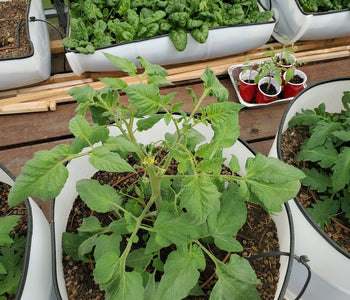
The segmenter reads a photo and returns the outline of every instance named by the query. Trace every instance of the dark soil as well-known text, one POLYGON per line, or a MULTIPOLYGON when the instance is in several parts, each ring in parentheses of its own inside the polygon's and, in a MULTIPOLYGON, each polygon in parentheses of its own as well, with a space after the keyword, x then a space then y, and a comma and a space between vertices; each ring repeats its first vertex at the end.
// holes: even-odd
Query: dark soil
POLYGON ((295 84, 301 84, 303 82, 303 78, 298 75, 294 75, 289 82, 295 84))
MULTIPOLYGON (((281 140, 281 146, 282 156, 283 160, 287 163, 295 166, 298 168, 306 167, 307 168, 312 167, 312 163, 301 161, 295 161, 294 159, 297 154, 300 150, 302 144, 309 136, 309 131, 307 126, 300 127, 294 127, 285 131, 282 135, 281 140)), ((341 214, 337 215, 337 220, 333 219, 329 227, 324 228, 325 233, 333 240, 337 243, 345 250, 350 253, 350 225, 346 218, 344 218, 341 214)), ((302 186, 302 187, 298 195, 302 205, 305 209, 311 207, 317 200, 318 196, 316 192, 311 190, 307 187, 302 186)))
MULTIPOLYGON (((26 207, 24 202, 23 202, 19 205, 13 208, 9 208, 7 204, 8 194, 9 194, 10 186, 2 182, 0 182, 0 217, 4 217, 10 215, 19 215, 21 216, 18 222, 18 224, 15 228, 13 234, 17 234, 20 236, 26 236, 28 227, 27 224, 27 212, 26 207)), ((15 295, 11 295, 5 294, 6 299, 15 299, 15 295)))
MULTIPOLYGON (((276 228, 274 223, 270 217, 263 209, 256 205, 248 204, 248 215, 246 224, 237 235, 237 238, 243 246, 245 250, 240 254, 244 257, 251 257, 263 252, 268 252, 279 251, 279 247, 276 228)), ((92 273, 95 265, 81 262, 77 262, 67 255, 63 255, 63 262, 68 298, 73 300, 100 299, 104 299, 104 293, 99 290, 93 279, 92 273)), ((264 258, 251 261, 251 264, 262 284, 257 287, 262 299, 267 300, 273 299, 276 291, 279 274, 279 257, 273 257, 269 258, 264 258)), ((94 215, 100 219, 102 225, 108 225, 115 217, 109 214, 102 214, 91 212, 87 206, 78 197, 75 202, 68 221, 67 232, 76 232, 76 230, 81 224, 82 218, 94 215)), ((120 174, 101 172, 94 174, 94 178, 98 178, 101 184, 110 184, 118 189, 120 188, 120 174), (119 182, 117 187, 115 182, 119 182)), ((200 280, 202 282, 209 281, 203 289, 209 295, 212 287, 217 279, 214 277, 208 280, 214 272, 209 266, 203 273, 200 280)), ((210 248, 219 258, 224 261, 228 259, 227 253, 218 253, 219 249, 210 248)), ((135 181, 137 177, 134 175, 127 178, 126 186, 135 181)), ((209 298, 209 296, 204 297, 188 297, 188 299, 193 299, 200 300, 209 298)))
POLYGON ((266 94, 271 95, 276 95, 277 91, 275 87, 271 84, 265 83, 260 86, 260 87, 262 91, 266 94))
POLYGON ((26 15, 28 0, 13 0, 11 1, 0 2, 0 58, 8 58, 25 56, 31 53, 32 51, 30 42, 27 36, 26 15))

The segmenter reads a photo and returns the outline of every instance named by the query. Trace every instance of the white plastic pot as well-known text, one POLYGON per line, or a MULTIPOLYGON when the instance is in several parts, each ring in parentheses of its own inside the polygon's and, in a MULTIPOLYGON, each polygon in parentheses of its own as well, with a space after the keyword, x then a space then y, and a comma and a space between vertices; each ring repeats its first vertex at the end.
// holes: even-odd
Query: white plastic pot
MULTIPOLYGON (((307 300, 327 300, 331 299, 344 300, 350 299, 350 254, 345 251, 325 234, 308 215, 300 203, 299 199, 297 198, 289 202, 294 221, 295 235, 295 255, 306 254, 310 260, 308 263, 312 271, 311 281, 302 299, 307 300)), ((300 112, 304 109, 313 109, 317 107, 322 103, 326 103, 326 111, 331 112, 339 112, 343 108, 341 100, 344 91, 350 91, 350 77, 346 77, 323 81, 312 85, 300 92, 288 106, 282 118, 280 126, 269 155, 275 157, 282 159, 280 141, 282 133, 287 129, 289 120, 298 112, 300 112)), ((293 299, 300 289, 300 284, 305 281, 306 273, 299 265, 294 265, 289 286, 286 294, 293 299)))
POLYGON ((216 28, 210 29, 207 41, 203 44, 199 43, 193 39, 189 32, 187 35, 188 42, 185 50, 181 52, 177 51, 170 39, 167 35, 160 36, 142 40, 123 43, 122 44, 99 48, 92 54, 87 55, 73 51, 67 51, 66 56, 72 71, 79 76, 85 72, 115 71, 116 67, 106 59, 103 52, 129 59, 139 66, 137 58, 139 55, 154 64, 167 65, 208 59, 236 54, 257 48, 265 44, 271 36, 276 21, 272 19, 271 21, 264 23, 256 23, 216 28))
MULTIPOLYGON (((78 194, 75 187, 77 181, 86 178, 91 178, 98 170, 93 167, 88 161, 88 157, 84 156, 70 162, 67 166, 69 173, 69 177, 63 189, 59 195, 55 200, 52 212, 54 239, 55 246, 53 246, 55 262, 54 271, 54 288, 58 299, 67 299, 67 295, 64 277, 62 259, 62 234, 65 232, 68 218, 74 202, 78 194)), ((289 210, 288 204, 285 204, 282 212, 272 216, 277 228, 280 247, 280 251, 288 254, 280 257, 280 278, 278 284, 275 300, 282 300, 287 287, 293 259, 293 230, 292 219, 289 210)), ((137 133, 137 141, 144 144, 163 139, 166 132, 175 132, 175 128, 173 124, 168 125, 162 120, 146 132, 137 133)), ((232 147, 224 150, 224 156, 228 158, 226 164, 233 153, 239 158, 242 175, 244 175, 245 163, 248 157, 255 157, 255 152, 242 140, 238 140, 236 144, 232 147)), ((198 124, 195 128, 208 139, 212 137, 212 131, 202 124, 198 124)), ((120 135, 116 128, 112 128, 111 135, 120 135)))
POLYGON ((280 0, 263 0, 264 3, 268 8, 271 4, 271 9, 274 13, 276 20, 276 25, 272 34, 275 39, 282 43, 286 42, 285 37, 287 37, 287 41, 291 43, 295 42, 298 40, 315 40, 335 38, 350 36, 350 12, 348 9, 335 11, 312 13, 305 13, 297 0, 290 0, 286 1, 280 0))
MULTIPOLYGON (((29 300, 45 300, 50 299, 52 291, 52 277, 51 244, 50 231, 49 224, 41 210, 33 199, 29 198, 26 201, 28 220, 28 229, 27 234, 23 268, 16 299, 29 300)), ((11 186, 14 184, 14 176, 0 164, 0 181, 11 186)))
POLYGON ((27 32, 28 37, 32 45, 32 52, 27 56, 11 58, 0 58, 0 90, 5 90, 32 84, 45 80, 50 76, 51 68, 51 56, 50 41, 47 24, 41 21, 30 22, 29 18, 33 16, 37 19, 45 20, 45 16, 41 0, 28 0, 28 7, 26 16, 27 32))

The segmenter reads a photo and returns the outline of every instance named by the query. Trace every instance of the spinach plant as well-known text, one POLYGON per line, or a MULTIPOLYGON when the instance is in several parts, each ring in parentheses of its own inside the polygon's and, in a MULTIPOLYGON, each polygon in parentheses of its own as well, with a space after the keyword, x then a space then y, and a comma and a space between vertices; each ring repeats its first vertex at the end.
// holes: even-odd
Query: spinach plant
POLYGON ((22 272, 23 264, 23 255, 25 247, 25 237, 23 236, 20 237, 14 234, 13 231, 15 227, 18 223, 20 216, 16 215, 11 215, 4 217, 0 217, 0 300, 7 299, 6 296, 16 295, 18 288, 22 272))
POLYGON ((312 0, 299 0, 299 2, 305 12, 321 12, 325 11, 336 10, 349 9, 350 7, 350 1, 348 0, 316 0, 318 1, 312 0))
POLYGON ((210 28, 241 24, 265 22, 270 20, 273 14, 269 11, 259 11, 258 0, 234 1, 227 1, 217 0, 213 1, 201 0, 166 0, 162 1, 156 0, 75 0, 71 2, 70 11, 71 19, 70 24, 71 30, 70 35, 63 40, 63 45, 83 53, 94 53, 95 48, 136 40, 143 39, 164 34, 168 34, 176 49, 182 52, 187 46, 187 31, 198 43, 204 43, 207 39, 210 28))
POLYGON ((200 273, 206 266, 206 255, 215 265, 218 280, 210 295, 210 299, 243 299, 260 299, 255 286, 259 281, 247 261, 235 253, 243 250, 241 244, 233 237, 246 221, 246 200, 259 204, 271 213, 281 211, 283 203, 295 196, 300 187, 300 179, 304 176, 301 171, 276 159, 258 154, 246 162, 246 175, 241 177, 236 174, 240 169, 237 157, 230 156, 228 166, 233 174, 223 174, 221 170, 224 160, 223 149, 234 145, 239 135, 238 114, 243 105, 228 101, 228 92, 208 67, 201 77, 203 81, 203 93, 198 97, 192 89, 187 90, 193 101, 193 110, 188 114, 181 110, 183 103, 174 102, 174 93, 164 95, 160 94, 160 86, 172 84, 166 79, 167 71, 160 66, 151 64, 142 57, 138 58, 145 72, 138 74, 136 66, 128 60, 105 53, 108 59, 123 71, 138 79, 139 83, 129 85, 120 78, 100 78, 107 86, 99 91, 87 86, 72 88, 68 93, 78 100, 77 114, 71 121, 69 127, 75 138, 72 145, 60 145, 49 151, 41 151, 25 164, 9 195, 9 204, 14 205, 30 195, 46 200, 54 197, 60 192, 69 173, 64 165, 77 157, 88 156, 91 164, 98 169, 110 172, 139 172, 141 177, 132 196, 125 192, 118 192, 109 185, 102 185, 94 179, 84 179, 77 182, 76 188, 81 198, 92 210, 103 213, 112 212, 116 218, 105 228, 94 215, 84 219, 77 234, 64 233, 63 247, 74 259, 95 263, 94 278, 109 299, 181 299, 190 294, 200 294, 199 279, 200 273), (167 132, 164 139, 148 145, 139 144, 135 136, 135 130, 143 132, 161 120, 175 124, 175 132, 167 132), (232 253, 228 263, 223 263, 208 248, 208 244, 232 253), (195 127, 199 124, 205 124, 214 134, 208 142, 195 127), (168 174, 167 169, 174 159, 178 164, 176 174, 168 174), (122 134, 116 137, 109 135, 109 128, 116 126, 122 134), (137 162, 131 165, 125 159, 128 153, 132 153, 137 162), (209 96, 215 97, 212 104, 203 107, 203 100, 209 96), (90 125, 84 116, 90 110, 94 124, 90 125), (127 103, 120 101, 120 93, 125 93, 128 99, 127 103), (166 155, 158 162, 157 157, 161 151, 166 155), (88 151, 80 152, 89 145, 88 151), (164 257, 164 250, 170 253, 164 257), (159 109, 165 113, 158 114, 159 109))
POLYGON ((342 214, 350 224, 350 92, 345 92, 342 101, 344 108, 340 113, 330 113, 325 111, 325 104, 320 104, 315 110, 303 110, 302 113, 298 113, 289 121, 289 127, 298 126, 309 126, 310 137, 303 144, 300 151, 294 159, 298 161, 304 161, 311 165, 311 167, 301 169, 307 176, 302 180, 302 184, 311 188, 317 195, 317 199, 312 208, 307 209, 308 213, 321 228, 330 224, 330 217, 337 217, 338 214, 342 214))

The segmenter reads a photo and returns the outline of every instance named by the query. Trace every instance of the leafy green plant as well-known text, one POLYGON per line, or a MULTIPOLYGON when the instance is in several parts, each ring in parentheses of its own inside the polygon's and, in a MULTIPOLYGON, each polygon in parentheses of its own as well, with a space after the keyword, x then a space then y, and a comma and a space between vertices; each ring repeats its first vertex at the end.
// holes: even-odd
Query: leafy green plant
POLYGON ((18 237, 20 236, 14 234, 13 231, 15 227, 18 223, 20 216, 16 215, 11 215, 0 218, 0 299, 6 299, 5 295, 16 295, 20 280, 22 272, 23 264, 23 255, 25 247, 25 236, 18 237))
POLYGON ((350 9, 350 1, 348 0, 316 0, 318 1, 312 0, 299 0, 299 2, 305 12, 320 12, 334 10, 350 9))
POLYGON ((269 11, 259 11, 258 0, 236 1, 227 1, 217 0, 213 1, 201 0, 168 0, 164 1, 134 0, 76 0, 71 3, 70 10, 71 19, 70 24, 71 30, 70 35, 63 40, 63 45, 83 53, 94 53, 95 48, 136 40, 144 39, 164 34, 168 34, 176 49, 182 52, 187 46, 187 31, 198 43, 204 43, 207 39, 210 27, 229 26, 240 24, 265 22, 271 19, 273 14, 269 11))
POLYGON ((94 277, 100 288, 106 292, 107 299, 181 299, 190 294, 200 294, 199 279, 200 272, 206 267, 206 255, 215 265, 218 280, 210 295, 210 299, 239 298, 260 299, 255 286, 259 281, 247 261, 235 253, 243 250, 241 244, 233 237, 246 221, 246 200, 258 204, 271 213, 281 211, 283 203, 295 196, 300 187, 300 179, 304 176, 301 171, 274 158, 258 154, 246 161, 246 176, 237 176, 240 169, 237 156, 230 157, 228 167, 232 174, 221 172, 224 161, 223 150, 235 144, 239 136, 238 113, 242 105, 228 101, 228 92, 208 67, 201 77, 203 81, 203 92, 198 98, 192 89, 187 90, 193 101, 193 110, 188 114, 181 110, 183 103, 174 103, 174 93, 162 95, 159 86, 172 84, 166 79, 167 71, 160 66, 151 64, 142 58, 138 58, 145 72, 138 75, 136 65, 123 58, 105 54, 107 58, 119 68, 140 81, 136 84, 128 84, 120 78, 100 78, 106 87, 98 91, 88 86, 72 88, 69 92, 78 101, 77 114, 71 121, 69 127, 75 138, 71 146, 61 145, 50 150, 37 152, 32 160, 26 163, 10 192, 9 203, 14 206, 29 195, 46 200, 57 196, 65 183, 69 172, 64 164, 82 156, 88 156, 90 162, 95 168, 109 172, 136 172, 142 169, 138 185, 133 186, 132 196, 124 191, 118 193, 109 185, 102 185, 95 179, 84 179, 77 182, 76 188, 81 198, 90 209, 101 213, 112 212, 116 218, 105 228, 94 215, 84 219, 77 234, 64 233, 63 238, 63 247, 74 259, 95 263, 94 277), (152 127, 161 120, 175 125, 175 132, 167 132, 164 139, 148 145, 139 144, 134 131, 142 132, 152 127), (208 244, 232 253, 227 264, 217 258, 208 248, 208 244), (195 127, 204 123, 214 134, 208 142, 195 127), (117 127, 122 134, 116 137, 108 135, 110 127, 117 127), (202 107, 204 99, 209 96, 215 97, 218 101, 202 107), (167 174, 168 167, 177 161, 177 174, 167 174), (84 117, 89 109, 94 124, 90 125, 84 117), (132 152, 136 163, 129 164, 125 158, 132 152), (120 102, 120 92, 127 94, 128 102, 120 102), (166 153, 159 161, 158 153, 166 153))
POLYGON ((342 101, 344 108, 340 113, 330 113, 325 111, 325 105, 321 104, 315 110, 303 110, 302 113, 298 113, 289 121, 289 127, 298 126, 309 126, 310 137, 304 143, 294 160, 307 162, 310 167, 301 169, 307 176, 302 180, 302 184, 311 188, 317 195, 317 200, 313 207, 307 209, 308 213, 321 228, 330 224, 330 217, 337 217, 338 214, 342 214, 350 223, 350 121, 350 92, 345 92, 342 101))

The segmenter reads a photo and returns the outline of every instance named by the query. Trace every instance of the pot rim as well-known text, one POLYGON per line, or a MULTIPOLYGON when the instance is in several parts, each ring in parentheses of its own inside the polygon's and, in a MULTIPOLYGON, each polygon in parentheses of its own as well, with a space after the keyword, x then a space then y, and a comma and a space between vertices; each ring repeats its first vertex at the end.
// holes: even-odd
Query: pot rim
MULTIPOLYGON (((340 81, 350 81, 350 77, 338 77, 340 78, 327 79, 313 84, 304 89, 300 92, 298 94, 288 105, 282 117, 279 128, 277 134, 277 155, 278 159, 283 160, 282 156, 281 147, 280 148, 281 142, 281 137, 284 130, 283 129, 289 111, 293 105, 303 94, 308 92, 311 89, 316 88, 321 85, 333 82, 340 81)), ((323 239, 339 252, 341 254, 350 259, 350 253, 346 251, 331 239, 316 223, 309 215, 304 208, 301 203, 297 195, 293 200, 305 218, 316 231, 319 234, 323 237, 323 239)))

